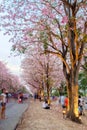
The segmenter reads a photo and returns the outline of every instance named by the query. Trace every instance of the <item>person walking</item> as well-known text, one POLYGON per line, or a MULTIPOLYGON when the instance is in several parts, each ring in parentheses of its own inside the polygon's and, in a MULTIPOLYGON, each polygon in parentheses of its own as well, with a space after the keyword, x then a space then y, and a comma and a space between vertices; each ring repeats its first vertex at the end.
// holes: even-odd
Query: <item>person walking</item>
POLYGON ((6 105, 6 89, 4 87, 2 90, 1 98, 2 96, 1 105, 1 119, 5 119, 6 117, 5 118, 6 105))

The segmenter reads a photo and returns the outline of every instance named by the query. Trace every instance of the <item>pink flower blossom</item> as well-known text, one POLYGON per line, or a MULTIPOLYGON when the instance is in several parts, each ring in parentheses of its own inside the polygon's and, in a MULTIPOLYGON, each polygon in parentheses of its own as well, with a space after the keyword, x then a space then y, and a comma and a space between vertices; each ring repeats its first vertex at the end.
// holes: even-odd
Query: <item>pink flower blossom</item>
POLYGON ((61 22, 64 24, 66 24, 68 22, 68 18, 69 17, 65 16, 63 17, 61 22))

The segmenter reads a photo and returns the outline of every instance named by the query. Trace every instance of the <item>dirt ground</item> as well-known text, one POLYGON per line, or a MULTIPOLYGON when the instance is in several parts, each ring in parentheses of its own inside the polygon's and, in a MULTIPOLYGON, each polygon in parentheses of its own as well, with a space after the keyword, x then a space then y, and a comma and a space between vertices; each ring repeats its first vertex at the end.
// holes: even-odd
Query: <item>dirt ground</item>
POLYGON ((58 106, 56 102, 52 102, 51 109, 49 110, 43 109, 42 106, 42 102, 30 100, 30 104, 28 109, 27 110, 23 115, 22 120, 20 121, 18 126, 16 130, 87 130, 87 111, 85 112, 85 116, 80 117, 82 118, 82 120, 83 124, 78 124, 69 120, 70 119, 64 119, 62 114, 62 110, 60 106, 59 105, 58 106))

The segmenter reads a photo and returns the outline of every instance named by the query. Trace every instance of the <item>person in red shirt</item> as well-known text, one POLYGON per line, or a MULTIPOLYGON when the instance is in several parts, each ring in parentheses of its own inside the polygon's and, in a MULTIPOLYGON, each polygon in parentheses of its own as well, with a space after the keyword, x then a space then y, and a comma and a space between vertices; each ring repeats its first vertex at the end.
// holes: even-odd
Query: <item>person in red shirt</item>
POLYGON ((63 118, 67 117, 66 116, 67 110, 68 112, 68 107, 69 101, 67 95, 64 100, 64 104, 63 113, 63 118))
POLYGON ((67 111, 68 108, 68 106, 69 100, 68 102, 68 98, 67 95, 64 101, 66 103, 64 103, 67 111))

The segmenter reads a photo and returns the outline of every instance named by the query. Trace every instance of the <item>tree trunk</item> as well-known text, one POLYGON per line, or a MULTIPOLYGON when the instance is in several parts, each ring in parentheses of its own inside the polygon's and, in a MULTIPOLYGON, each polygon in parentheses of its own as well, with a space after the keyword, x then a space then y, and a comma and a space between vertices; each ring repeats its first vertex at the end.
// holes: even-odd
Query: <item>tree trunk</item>
MULTIPOLYGON (((76 122, 81 123, 81 120, 79 118, 78 105, 78 85, 74 85, 72 86, 67 86, 68 97, 69 99, 69 104, 68 108, 67 117, 76 122)), ((68 82, 68 85, 72 84, 68 82)))
POLYGON ((48 103, 50 106, 50 92, 49 83, 47 83, 47 97, 48 103))

